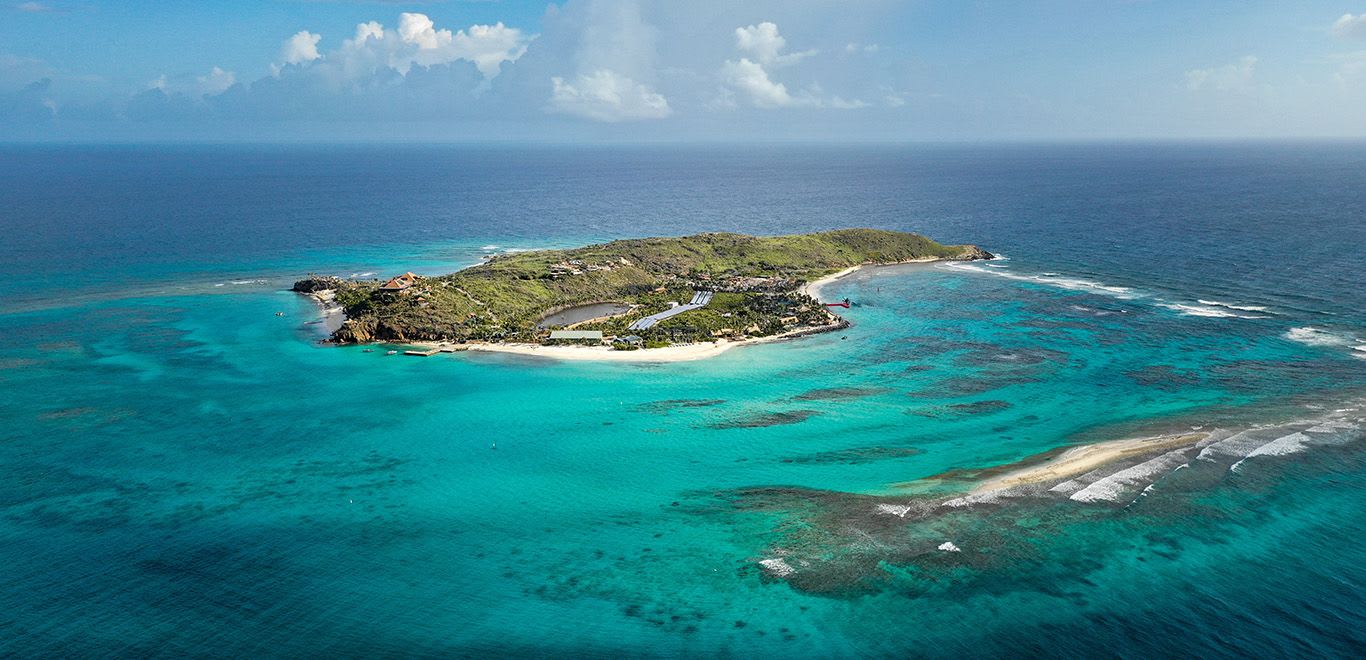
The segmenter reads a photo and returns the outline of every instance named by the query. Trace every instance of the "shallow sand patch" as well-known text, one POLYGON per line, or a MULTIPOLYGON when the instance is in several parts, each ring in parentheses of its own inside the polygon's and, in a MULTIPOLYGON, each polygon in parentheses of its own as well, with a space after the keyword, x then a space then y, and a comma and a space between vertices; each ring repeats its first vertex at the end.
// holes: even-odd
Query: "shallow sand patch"
MULTIPOLYGON (((1185 446, 1191 446, 1208 437, 1209 433, 1191 433, 1186 434, 1117 440, 1070 448, 1043 460, 1047 462, 1030 464, 981 481, 972 491, 973 495, 1029 484, 1061 480, 1085 473, 1110 463, 1185 446)), ((1026 459, 1024 463, 1030 463, 1032 459, 1026 459)))

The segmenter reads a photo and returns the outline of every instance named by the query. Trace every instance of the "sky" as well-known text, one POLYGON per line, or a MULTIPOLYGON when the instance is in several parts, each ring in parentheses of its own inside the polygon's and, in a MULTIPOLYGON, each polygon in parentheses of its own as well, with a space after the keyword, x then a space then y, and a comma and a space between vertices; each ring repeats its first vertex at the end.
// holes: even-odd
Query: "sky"
POLYGON ((1275 138, 1366 138, 1366 1, 1069 0, 1009 1, 640 0, 490 1, 203 0, 179 3, 79 0, 0 0, 0 141, 542 141, 565 142, 810 141, 831 142, 1275 138))

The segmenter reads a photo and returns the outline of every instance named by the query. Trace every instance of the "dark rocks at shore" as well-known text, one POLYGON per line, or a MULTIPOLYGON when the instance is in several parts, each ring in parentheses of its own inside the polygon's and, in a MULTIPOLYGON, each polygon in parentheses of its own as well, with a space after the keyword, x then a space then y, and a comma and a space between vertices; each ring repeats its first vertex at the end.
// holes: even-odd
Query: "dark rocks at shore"
POLYGON ((339 277, 333 276, 311 276, 294 283, 291 290, 295 292, 307 294, 314 294, 323 291, 341 289, 351 285, 352 283, 339 277))
POLYGON ((995 255, 982 249, 975 245, 966 245, 962 254, 954 259, 959 260, 990 260, 995 258, 995 255))

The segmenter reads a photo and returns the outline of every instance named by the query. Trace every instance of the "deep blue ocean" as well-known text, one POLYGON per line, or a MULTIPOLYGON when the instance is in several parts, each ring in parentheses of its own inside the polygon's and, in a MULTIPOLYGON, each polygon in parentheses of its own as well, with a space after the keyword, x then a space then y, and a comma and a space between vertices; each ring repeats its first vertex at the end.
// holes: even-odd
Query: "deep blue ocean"
POLYGON ((1366 142, 1345 143, 813 146, 0 146, 0 656, 38 656, 902 656, 1363 656, 1366 639, 1366 142), (1002 260, 867 270, 827 287, 826 296, 854 298, 849 331, 733 350, 710 360, 668 364, 562 362, 487 353, 411 358, 323 345, 316 306, 286 289, 309 272, 359 277, 448 272, 500 252, 715 230, 777 235, 846 227, 917 231, 945 243, 976 243, 1002 260), (1006 465, 1058 447, 1194 428, 1253 433, 1257 441, 1195 468, 1157 475, 1096 502, 1043 497, 957 511, 922 523, 875 515, 873 503, 932 477, 1006 465))

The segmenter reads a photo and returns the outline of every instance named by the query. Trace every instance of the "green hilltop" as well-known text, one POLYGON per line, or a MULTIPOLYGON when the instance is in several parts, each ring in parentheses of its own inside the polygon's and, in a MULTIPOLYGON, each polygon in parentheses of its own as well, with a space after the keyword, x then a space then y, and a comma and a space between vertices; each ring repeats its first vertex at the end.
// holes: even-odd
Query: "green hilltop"
POLYGON ((331 290, 349 320, 332 337, 339 344, 378 341, 540 341, 546 333, 537 324, 550 313, 587 304, 612 302, 631 309, 613 318, 578 324, 577 328, 600 329, 609 334, 625 333, 630 321, 668 308, 670 301, 686 302, 696 289, 719 292, 706 308, 683 313, 642 334, 650 345, 712 338, 720 330, 741 335, 740 324, 753 336, 773 334, 795 324, 822 325, 835 320, 818 304, 799 292, 802 284, 851 266, 935 259, 982 259, 991 255, 971 245, 942 245, 918 234, 868 229, 847 229, 809 234, 770 236, 712 233, 673 238, 629 239, 565 250, 547 250, 500 255, 450 275, 418 278, 397 291, 382 290, 382 283, 316 278, 299 281, 294 289, 308 294, 331 290))

